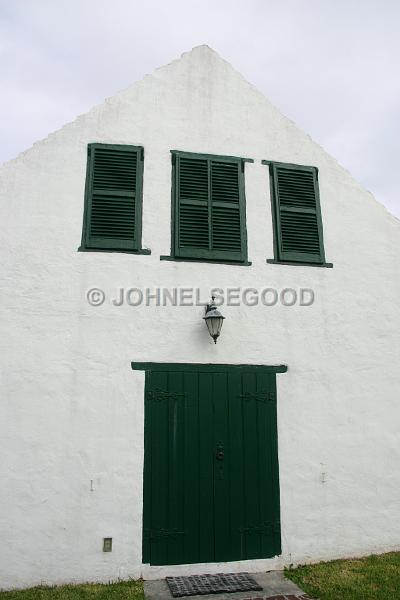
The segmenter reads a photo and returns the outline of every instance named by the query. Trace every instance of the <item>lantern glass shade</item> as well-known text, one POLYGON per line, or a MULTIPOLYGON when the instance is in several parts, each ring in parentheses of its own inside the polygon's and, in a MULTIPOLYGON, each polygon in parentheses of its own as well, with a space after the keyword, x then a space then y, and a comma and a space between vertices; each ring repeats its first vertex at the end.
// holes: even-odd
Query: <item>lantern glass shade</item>
POLYGON ((205 317, 203 317, 206 323, 209 332, 215 343, 216 343, 221 331, 222 326, 224 318, 220 312, 215 308, 213 308, 207 312, 205 317))

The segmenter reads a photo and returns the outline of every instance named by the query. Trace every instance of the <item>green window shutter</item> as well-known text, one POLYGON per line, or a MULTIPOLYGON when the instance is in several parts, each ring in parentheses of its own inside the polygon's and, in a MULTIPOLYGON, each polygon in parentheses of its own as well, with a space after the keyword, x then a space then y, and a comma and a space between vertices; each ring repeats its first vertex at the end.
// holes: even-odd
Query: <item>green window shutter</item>
POLYGON ((127 251, 134 251, 139 249, 141 245, 142 176, 143 168, 143 148, 126 145, 91 144, 88 147, 88 154, 83 245, 85 249, 103 249, 127 251))
POLYGON ((223 260, 243 262, 247 260, 247 246, 245 222, 244 171, 243 160, 224 157, 214 157, 184 153, 174 153, 173 157, 174 229, 174 247, 173 252, 175 257, 200 259, 223 260))
POLYGON ((323 240, 323 233, 319 197, 317 168, 277 163, 271 163, 270 167, 274 222, 275 230, 275 247, 278 260, 287 261, 294 261, 314 263, 325 263, 323 240))
POLYGON ((191 249, 201 249, 207 252, 210 246, 209 213, 209 187, 208 164, 207 160, 199 160, 181 157, 183 158, 178 158, 178 196, 179 200, 178 205, 178 230, 177 234, 178 248, 184 254, 191 249))

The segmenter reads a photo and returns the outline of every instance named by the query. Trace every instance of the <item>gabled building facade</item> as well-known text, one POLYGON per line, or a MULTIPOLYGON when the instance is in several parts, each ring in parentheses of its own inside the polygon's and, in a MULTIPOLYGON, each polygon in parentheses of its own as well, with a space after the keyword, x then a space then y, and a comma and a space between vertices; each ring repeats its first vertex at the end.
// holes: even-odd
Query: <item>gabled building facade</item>
POLYGON ((22 587, 36 584, 243 570, 268 570, 298 563, 398 549, 400 545, 399 469, 400 313, 400 223, 320 147, 285 117, 211 49, 201 45, 70 123, 1 168, 3 335, 0 342, 3 361, 0 522, 3 544, 0 565, 0 588, 22 587), (225 319, 216 344, 210 336, 203 318, 211 294, 225 319))

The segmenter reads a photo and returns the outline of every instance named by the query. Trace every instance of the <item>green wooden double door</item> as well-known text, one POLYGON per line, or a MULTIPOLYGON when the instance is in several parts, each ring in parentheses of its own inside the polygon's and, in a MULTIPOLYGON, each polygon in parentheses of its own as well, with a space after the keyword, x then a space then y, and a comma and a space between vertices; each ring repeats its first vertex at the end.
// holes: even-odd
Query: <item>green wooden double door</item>
POLYGON ((218 365, 155 365, 146 371, 145 401, 144 513, 143 518, 143 562, 158 565, 241 560, 272 557, 281 552, 276 405, 276 385, 274 368, 218 365))

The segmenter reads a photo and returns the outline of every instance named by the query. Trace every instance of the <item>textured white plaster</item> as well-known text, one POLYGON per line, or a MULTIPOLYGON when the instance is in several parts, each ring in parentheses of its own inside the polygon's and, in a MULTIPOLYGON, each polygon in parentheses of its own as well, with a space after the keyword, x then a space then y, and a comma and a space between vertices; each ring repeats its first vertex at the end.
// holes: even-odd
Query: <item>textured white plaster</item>
POLYGON ((286 564, 382 551, 400 547, 399 357, 400 223, 312 140, 287 119, 213 51, 202 45, 83 115, 1 168, 1 320, 2 392, 1 397, 0 588, 70 581, 107 581, 111 579, 188 572, 274 569, 286 564), (244 563, 157 568, 141 565, 144 374, 131 371, 130 361, 288 364, 288 373, 277 375, 283 554, 280 558, 244 563), (256 163, 246 165, 247 226, 250 267, 159 261, 170 249, 171 149, 252 157, 256 163), (151 249, 151 256, 110 253, 79 253, 88 142, 136 144, 145 147, 143 226, 143 246, 151 249), (327 261, 335 263, 333 269, 265 264, 265 259, 274 257, 268 174, 261 158, 318 166, 327 261), (205 301, 210 287, 307 287, 315 290, 315 304, 310 307, 231 307, 224 310, 226 318, 220 340, 215 347, 204 326, 201 307, 112 306, 90 307, 84 295, 89 288, 102 287, 110 299, 120 287, 200 287, 205 301), (102 553, 102 537, 113 537, 113 553, 102 553))

